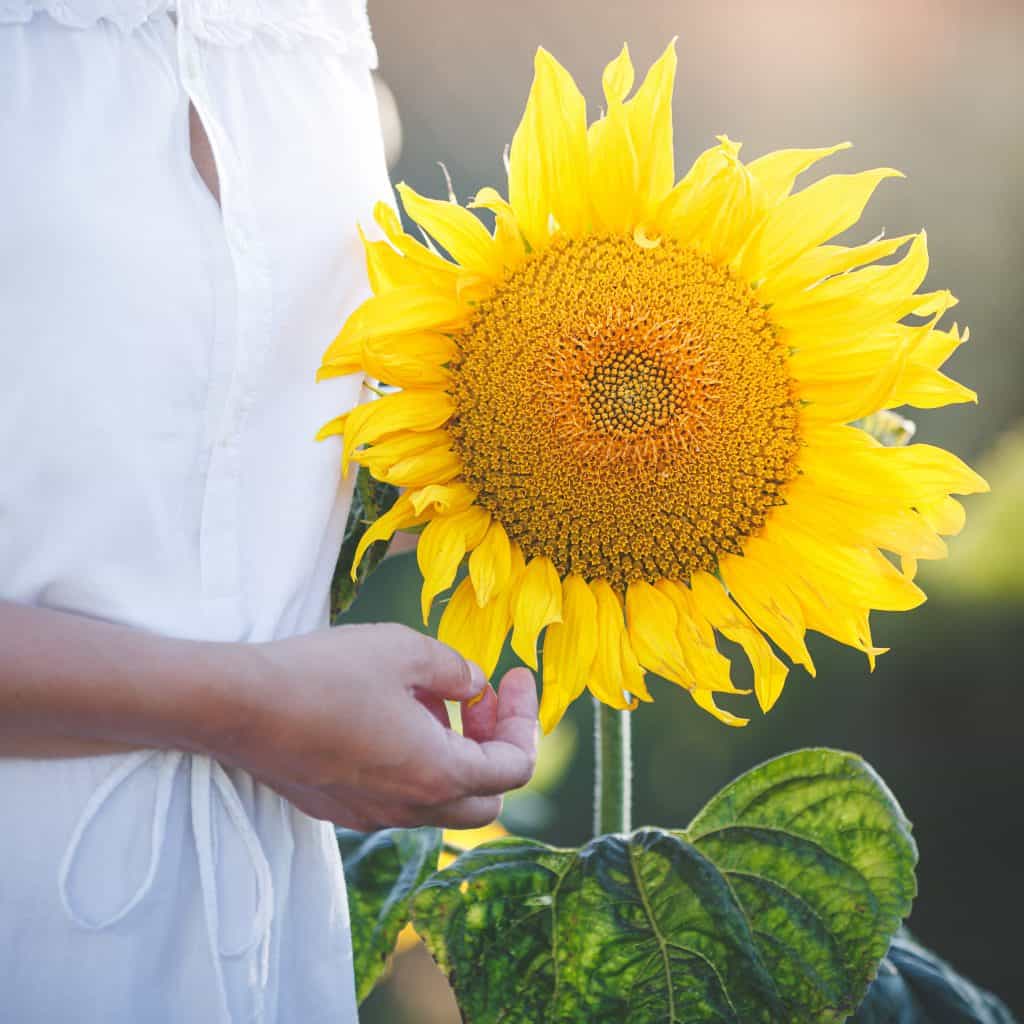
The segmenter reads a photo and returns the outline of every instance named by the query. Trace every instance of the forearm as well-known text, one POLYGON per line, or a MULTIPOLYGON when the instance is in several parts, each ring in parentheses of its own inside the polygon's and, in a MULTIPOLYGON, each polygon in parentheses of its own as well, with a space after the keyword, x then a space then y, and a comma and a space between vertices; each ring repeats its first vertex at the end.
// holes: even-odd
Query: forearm
POLYGON ((58 756, 100 752, 121 747, 158 747, 210 753, 230 742, 232 733, 248 727, 246 711, 238 697, 259 681, 243 678, 255 672, 256 661, 243 656, 242 645, 196 642, 160 637, 126 627, 51 610, 0 602, 0 756, 58 756))

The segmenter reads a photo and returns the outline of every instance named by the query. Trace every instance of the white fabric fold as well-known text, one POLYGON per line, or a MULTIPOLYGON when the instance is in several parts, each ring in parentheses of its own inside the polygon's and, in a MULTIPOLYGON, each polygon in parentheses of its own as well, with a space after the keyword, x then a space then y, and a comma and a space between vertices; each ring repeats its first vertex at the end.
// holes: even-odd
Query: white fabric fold
MULTIPOLYGON (((190 767, 191 822, 212 964, 220 992, 226 992, 222 960, 256 953, 258 986, 255 1021, 263 1020, 263 999, 268 979, 274 900, 271 868, 257 833, 230 776, 219 763, 208 756, 145 750, 128 755, 95 791, 83 809, 60 864, 58 882, 61 904, 69 918, 84 929, 101 930, 111 927, 137 908, 152 890, 166 836, 171 797, 176 776, 185 763, 190 767), (148 864, 141 882, 126 893, 120 906, 105 917, 91 918, 77 908, 71 881, 84 837, 89 827, 103 829, 104 814, 118 788, 155 760, 159 764, 150 827, 151 844, 148 864), (255 883, 256 900, 247 935, 238 945, 227 946, 220 937, 220 902, 217 883, 217 845, 215 839, 215 827, 231 826, 245 850, 255 883)), ((223 1024, 235 1024, 226 1001, 222 1001, 223 1024)), ((111 860, 110 871, 118 871, 118 866, 111 860)))

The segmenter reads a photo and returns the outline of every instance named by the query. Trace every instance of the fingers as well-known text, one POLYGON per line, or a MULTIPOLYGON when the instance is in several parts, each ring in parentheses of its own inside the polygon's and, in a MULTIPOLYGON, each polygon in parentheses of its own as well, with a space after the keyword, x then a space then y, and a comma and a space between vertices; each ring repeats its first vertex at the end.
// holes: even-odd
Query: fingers
POLYGON ((434 807, 424 812, 424 823, 452 829, 465 829, 480 828, 493 822, 501 812, 503 799, 499 796, 471 796, 434 807))
POLYGON ((498 698, 492 687, 488 684, 479 697, 462 704, 462 713, 463 735, 479 744, 493 738, 497 720, 498 706, 498 698))
POLYGON ((497 715, 494 734, 494 741, 508 743, 528 753, 535 762, 538 738, 538 703, 535 683, 532 673, 524 668, 517 668, 508 672, 502 680, 499 689, 497 715))
POLYGON ((443 699, 428 693, 420 693, 416 695, 419 701, 439 723, 445 729, 451 728, 451 719, 447 708, 443 699))
POLYGON ((498 693, 495 723, 492 738, 481 742, 474 741, 472 737, 451 733, 447 734, 456 774, 463 792, 469 795, 496 795, 521 787, 530 780, 536 760, 537 736, 537 698, 532 674, 526 669, 513 669, 503 678, 498 693))
POLYGON ((416 674, 413 684, 417 691, 453 701, 467 701, 480 694, 487 684, 487 679, 481 668, 463 658, 453 649, 435 640, 423 638, 423 648, 419 655, 416 674))
POLYGON ((383 804, 360 808, 358 800, 347 800, 329 797, 319 792, 291 786, 278 784, 272 787, 306 815, 363 832, 369 832, 390 827, 406 828, 427 825, 458 829, 482 827, 495 820, 502 810, 501 796, 471 796, 439 804, 418 807, 383 804))

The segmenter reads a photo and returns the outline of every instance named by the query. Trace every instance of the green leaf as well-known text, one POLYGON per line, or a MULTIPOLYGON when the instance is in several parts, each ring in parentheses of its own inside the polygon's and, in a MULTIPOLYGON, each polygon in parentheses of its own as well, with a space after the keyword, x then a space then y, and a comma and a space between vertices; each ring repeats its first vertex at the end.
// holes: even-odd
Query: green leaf
POLYGON ((400 931, 410 921, 410 899, 417 887, 436 869, 442 842, 442 831, 436 828, 392 829, 366 834, 338 828, 337 835, 345 872, 351 923, 357 996, 360 1002, 367 997, 387 965, 400 931))
POLYGON ((915 850, 904 815, 880 779, 854 755, 811 749, 777 758, 736 780, 709 803, 685 833, 643 828, 627 836, 602 836, 578 850, 557 849, 522 839, 507 839, 471 850, 423 885, 412 903, 415 927, 450 978, 468 1024, 573 1024, 577 1022, 791 1024, 844 1020, 859 1003, 914 894, 915 850))
POLYGON ((1000 1000, 970 983, 934 954, 921 947, 907 933, 903 932, 895 937, 876 978, 863 1002, 852 1019, 853 1024, 1016 1024, 1015 1018, 1000 1000))
POLYGON ((342 544, 331 585, 331 624, 335 625, 354 600, 361 586, 385 556, 388 546, 387 541, 378 541, 371 545, 365 554, 356 573, 356 580, 351 579, 351 571, 358 545, 368 528, 394 505, 400 491, 395 486, 376 480, 363 465, 358 470, 342 544))
POLYGON ((794 1020, 823 1021, 844 1020, 859 1004, 917 890, 913 870, 917 857, 908 822, 883 781, 857 756, 826 750, 806 750, 772 760, 731 783, 700 812, 687 831, 692 841, 726 875, 753 929, 761 957, 773 975, 794 1020))

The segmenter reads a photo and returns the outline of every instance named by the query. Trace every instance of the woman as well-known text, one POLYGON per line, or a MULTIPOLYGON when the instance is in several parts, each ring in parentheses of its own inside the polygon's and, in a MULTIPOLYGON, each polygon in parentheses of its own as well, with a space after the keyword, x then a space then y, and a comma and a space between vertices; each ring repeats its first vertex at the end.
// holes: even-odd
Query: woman
POLYGON ((389 191, 369 73, 376 56, 357 0, 0 0, 0 429, 0 822, 0 983, 4 1019, 19 1022, 300 1022, 356 1020, 342 873, 328 820, 359 828, 426 823, 473 827, 496 816, 502 791, 524 784, 533 769, 536 703, 529 673, 510 673, 496 696, 476 668, 442 645, 393 624, 326 630, 327 589, 347 512, 351 481, 339 480, 339 448, 311 441, 319 424, 360 396, 357 378, 312 384, 320 353, 365 290, 356 226, 389 191), (443 702, 482 695, 465 713, 465 737, 448 729, 443 702))

